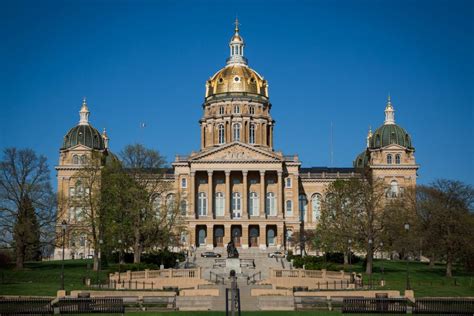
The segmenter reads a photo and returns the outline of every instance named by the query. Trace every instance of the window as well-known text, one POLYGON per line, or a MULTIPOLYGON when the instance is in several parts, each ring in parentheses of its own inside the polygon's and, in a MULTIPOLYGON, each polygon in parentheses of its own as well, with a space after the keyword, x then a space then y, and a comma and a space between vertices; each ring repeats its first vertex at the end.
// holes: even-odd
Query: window
POLYGON ((160 217, 161 209, 161 195, 157 194, 158 195, 153 196, 152 205, 152 209, 157 217, 160 217))
POLYGON ((254 113, 255 115, 255 110, 254 106, 250 106, 249 109, 249 113, 253 115, 254 113))
POLYGON ((198 215, 201 216, 207 216, 207 198, 206 193, 202 192, 201 191, 198 195, 198 215))
POLYGON ((375 147, 380 147, 380 136, 378 133, 376 136, 375 143, 375 147))
POLYGON ((272 192, 268 192, 266 196, 266 212, 267 216, 276 216, 276 201, 275 194, 272 192))
POLYGON ((78 155, 73 155, 73 164, 77 164, 75 165, 79 164, 79 159, 78 155))
POLYGON ((392 156, 393 155, 389 154, 387 156, 387 164, 392 164, 392 156))
POLYGON ((254 144, 255 142, 255 125, 253 124, 250 125, 249 142, 250 144, 254 144))
POLYGON ((74 197, 75 195, 75 187, 70 187, 69 190, 69 195, 70 197, 74 197))
POLYGON ((299 206, 300 220, 302 221, 306 221, 307 205, 307 200, 306 195, 302 194, 300 194, 299 197, 299 206))
POLYGON ((275 183, 275 179, 273 178, 268 178, 267 180, 267 184, 274 184, 275 183))
MULTIPOLYGON (((224 114, 224 106, 220 106, 219 110, 219 114, 222 115, 224 114)), ((222 80, 222 79, 223 78, 219 79, 222 80)))
POLYGON ((257 184, 258 183, 257 179, 253 178, 250 179, 250 184, 257 184))
POLYGON ((293 204, 291 200, 287 200, 286 203, 286 212, 287 216, 292 216, 293 212, 293 204))
POLYGON ((238 192, 234 192, 232 198, 232 207, 233 217, 237 217, 237 218, 241 216, 241 194, 238 192))
POLYGON ((285 184, 286 188, 291 188, 292 186, 292 182, 290 177, 288 177, 287 179, 286 177, 285 184))
POLYGON ((276 234, 274 229, 273 228, 269 228, 267 231, 267 241, 268 245, 275 245, 275 238, 276 234))
POLYGON ((240 124, 234 124, 233 127, 233 140, 236 141, 240 141, 240 126, 241 128, 240 124))
POLYGON ((401 162, 401 155, 400 154, 396 154, 395 159, 395 164, 400 164, 401 162))
POLYGON ((187 213, 187 202, 186 200, 182 200, 180 203, 180 212, 182 216, 185 216, 187 213))
POLYGON ((216 216, 224 216, 225 200, 224 194, 221 192, 216 192, 215 197, 215 208, 216 216))
POLYGON ((311 201, 312 207, 312 217, 314 222, 316 222, 318 220, 319 220, 321 213, 321 201, 322 199, 320 194, 314 194, 312 197, 311 201))
POLYGON ((258 216, 259 214, 259 201, 258 194, 255 192, 251 192, 249 196, 249 210, 250 216, 258 216))
POLYGON ((75 218, 76 212, 75 214, 75 209, 74 207, 70 207, 68 211, 68 221, 71 222, 75 221, 76 217, 75 218))
POLYGON ((85 159, 86 161, 85 155, 81 155, 80 158, 80 164, 83 165, 86 163, 85 159))
POLYGON ((81 181, 77 181, 75 185, 75 194, 78 196, 83 196, 84 194, 84 189, 81 181))
POLYGON ((224 125, 220 124, 218 127, 218 143, 220 144, 224 144, 225 142, 225 136, 224 129, 224 125))
POLYGON ((83 233, 83 235, 81 235, 79 241, 81 242, 79 242, 81 247, 85 247, 86 245, 86 237, 83 233))
POLYGON ((232 183, 235 184, 240 184, 240 179, 238 178, 232 178, 232 183))
POLYGON ((174 213, 175 205, 175 195, 173 194, 168 194, 166 197, 166 207, 168 215, 169 216, 174 213))
MULTIPOLYGON (((240 112, 240 107, 237 105, 235 105, 234 108, 234 114, 239 114, 240 112)), ((237 76, 236 79, 238 78, 237 76)), ((237 79, 236 81, 238 81, 237 79)))
POLYGON ((181 181, 181 188, 187 188, 187 180, 186 178, 182 178, 181 181))

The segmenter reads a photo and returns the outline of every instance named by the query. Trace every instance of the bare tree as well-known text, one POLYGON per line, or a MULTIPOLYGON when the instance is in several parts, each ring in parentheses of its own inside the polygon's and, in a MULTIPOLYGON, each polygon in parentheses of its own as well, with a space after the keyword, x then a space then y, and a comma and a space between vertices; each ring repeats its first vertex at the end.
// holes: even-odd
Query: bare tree
POLYGON ((37 156, 33 150, 27 149, 5 148, 3 152, 3 156, 0 162, 0 225, 1 229, 0 242, 7 244, 14 242, 16 247, 20 247, 23 249, 16 249, 17 258, 16 267, 20 269, 23 268, 26 248, 23 247, 30 242, 27 240, 21 240, 23 235, 26 239, 27 234, 18 233, 25 230, 17 225, 17 234, 14 234, 15 226, 18 222, 19 218, 23 211, 32 210, 29 214, 36 216, 37 225, 39 226, 41 242, 45 244, 52 241, 50 230, 55 219, 55 197, 52 191, 50 180, 50 172, 48 167, 46 158, 43 156, 37 156))

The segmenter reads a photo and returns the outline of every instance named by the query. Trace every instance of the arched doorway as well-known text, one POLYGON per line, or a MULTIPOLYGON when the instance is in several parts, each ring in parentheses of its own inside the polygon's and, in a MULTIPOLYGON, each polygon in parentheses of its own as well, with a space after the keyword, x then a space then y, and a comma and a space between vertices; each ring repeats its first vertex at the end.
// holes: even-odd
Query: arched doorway
POLYGON ((207 245, 206 244, 206 239, 207 233, 206 226, 197 226, 196 229, 196 246, 198 247, 207 245))
POLYGON ((241 245, 242 227, 239 225, 233 225, 231 228, 231 233, 232 239, 236 247, 240 247, 241 245))
POLYGON ((249 228, 249 243, 250 247, 258 247, 259 245, 259 226, 257 225, 250 225, 249 228))
POLYGON ((220 225, 214 227, 214 246, 217 247, 222 247, 223 245, 224 230, 224 226, 220 226, 220 225))
POLYGON ((267 227, 266 238, 266 243, 267 247, 270 246, 275 246, 276 244, 276 238, 277 234, 276 227, 274 226, 269 226, 267 227))

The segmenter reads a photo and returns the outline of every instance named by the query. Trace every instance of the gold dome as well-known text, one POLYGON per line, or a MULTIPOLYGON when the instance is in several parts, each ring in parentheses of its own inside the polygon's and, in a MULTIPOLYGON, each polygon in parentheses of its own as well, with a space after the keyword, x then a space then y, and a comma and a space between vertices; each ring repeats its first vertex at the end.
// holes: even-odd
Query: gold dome
POLYGON ((230 64, 220 70, 209 79, 206 84, 206 98, 216 95, 223 94, 244 93, 258 95, 268 98, 268 88, 267 81, 255 71, 246 65, 237 63, 235 64, 230 64))

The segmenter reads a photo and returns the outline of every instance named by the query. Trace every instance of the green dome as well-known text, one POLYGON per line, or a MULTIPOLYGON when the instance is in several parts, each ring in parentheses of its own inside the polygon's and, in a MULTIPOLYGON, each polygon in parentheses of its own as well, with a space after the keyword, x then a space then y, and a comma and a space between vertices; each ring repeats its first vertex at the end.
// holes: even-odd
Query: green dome
POLYGON ((85 124, 83 125, 78 125, 69 130, 69 131, 64 137, 63 144, 61 149, 67 149, 75 146, 81 144, 88 147, 92 149, 102 150, 106 148, 102 137, 98 130, 93 127, 89 124, 85 124))
POLYGON ((369 161, 369 154, 367 150, 365 150, 357 156, 353 163, 353 167, 356 169, 364 168, 368 165, 369 161))
POLYGON ((403 128, 395 124, 385 124, 378 128, 373 134, 370 139, 370 148, 372 149, 381 148, 393 144, 397 144, 408 149, 412 149, 411 137, 403 128))

